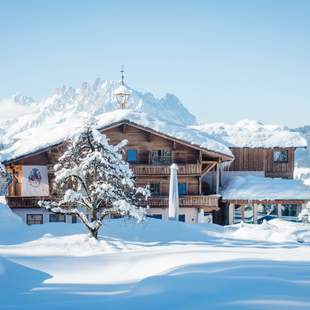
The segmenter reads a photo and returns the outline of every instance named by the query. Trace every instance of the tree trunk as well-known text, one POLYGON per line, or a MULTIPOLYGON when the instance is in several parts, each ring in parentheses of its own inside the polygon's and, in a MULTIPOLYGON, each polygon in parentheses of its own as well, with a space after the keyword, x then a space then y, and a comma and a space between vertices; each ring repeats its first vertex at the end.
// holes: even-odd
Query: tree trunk
POLYGON ((98 239, 98 233, 99 229, 89 229, 92 236, 93 237, 96 239, 98 239))

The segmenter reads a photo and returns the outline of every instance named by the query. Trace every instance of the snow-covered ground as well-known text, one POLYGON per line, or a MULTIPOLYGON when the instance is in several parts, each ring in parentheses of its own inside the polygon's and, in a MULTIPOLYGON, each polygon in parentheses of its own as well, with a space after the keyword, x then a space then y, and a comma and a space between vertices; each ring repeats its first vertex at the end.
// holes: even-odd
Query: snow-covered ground
POLYGON ((125 219, 110 220, 104 223, 99 242, 88 238, 81 224, 51 224, 27 226, 5 206, 0 205, 0 283, 0 309, 146 309, 310 309, 310 227, 297 223, 290 223, 279 220, 275 220, 259 225, 242 224, 226 227, 208 224, 189 224, 151 219, 139 224, 125 219))

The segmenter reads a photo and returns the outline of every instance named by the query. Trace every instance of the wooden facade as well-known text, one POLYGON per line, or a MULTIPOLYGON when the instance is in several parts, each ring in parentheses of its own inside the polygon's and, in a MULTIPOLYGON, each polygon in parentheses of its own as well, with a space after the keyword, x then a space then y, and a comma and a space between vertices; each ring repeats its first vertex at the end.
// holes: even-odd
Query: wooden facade
POLYGON ((265 176, 268 177, 293 178, 294 171, 295 151, 294 147, 282 149, 276 148, 250 148, 246 147, 242 148, 233 147, 231 150, 235 157, 234 161, 231 164, 226 170, 233 171, 263 171, 265 176), (274 152, 280 150, 285 150, 287 153, 287 160, 283 162, 274 161, 274 152))
MULTIPOLYGON (((178 166, 178 181, 182 184, 184 192, 180 193, 180 209, 191 209, 191 213, 195 209, 199 212, 212 212, 214 221, 218 223, 228 224, 227 206, 232 205, 245 205, 251 203, 273 203, 278 204, 287 203, 302 205, 306 201, 275 201, 271 202, 247 201, 222 201, 219 195, 221 182, 220 165, 224 162, 231 162, 230 165, 224 165, 226 171, 259 172, 268 177, 293 178, 295 148, 280 149, 276 148, 231 148, 234 159, 226 155, 205 149, 182 140, 171 137, 128 121, 124 121, 104 128, 100 130, 109 138, 111 144, 116 144, 126 139, 128 143, 123 157, 128 160, 136 178, 136 185, 141 186, 149 185, 153 190, 152 195, 147 203, 141 201, 141 206, 149 205, 150 209, 163 210, 168 208, 170 165, 175 162, 178 166), (287 161, 274 161, 274 152, 279 150, 285 151, 287 161), (129 153, 134 149, 135 159, 129 158, 129 153), (213 180, 208 184, 208 175, 213 180)), ((59 199, 59 192, 53 186, 55 176, 53 167, 65 150, 65 143, 60 143, 53 146, 5 163, 7 169, 13 174, 13 181, 8 190, 7 200, 10 207, 16 209, 38 208, 39 199, 59 199), (48 167, 48 177, 50 192, 50 197, 23 197, 21 192, 22 174, 22 167, 26 165, 44 165, 48 167)))

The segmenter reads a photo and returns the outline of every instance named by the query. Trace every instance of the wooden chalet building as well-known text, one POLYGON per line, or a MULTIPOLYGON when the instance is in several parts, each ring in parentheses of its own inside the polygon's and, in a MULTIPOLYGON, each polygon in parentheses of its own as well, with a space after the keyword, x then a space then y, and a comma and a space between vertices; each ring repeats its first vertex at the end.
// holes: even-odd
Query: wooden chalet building
MULTIPOLYGON (((242 121, 235 125, 215 124, 187 127, 172 123, 168 125, 164 122, 148 118, 146 114, 124 109, 131 92, 124 86, 122 70, 122 85, 114 92, 121 110, 102 114, 98 124, 99 130, 107 136, 112 144, 116 144, 125 139, 128 141, 125 158, 129 163, 135 175, 137 185, 141 186, 148 185, 152 194, 147 203, 143 202, 143 207, 149 206, 148 215, 156 218, 167 219, 168 213, 170 165, 175 162, 178 166, 179 197, 180 213, 179 220, 189 223, 204 222, 212 222, 220 224, 233 224, 242 221, 250 223, 259 223, 270 218, 277 216, 295 219, 300 211, 310 200, 310 189, 299 180, 293 180, 296 148, 306 147, 306 140, 297 133, 293 133, 283 127, 269 126, 253 121, 242 121)), ((44 138, 38 128, 36 139, 33 131, 30 141, 21 141, 23 153, 14 153, 18 147, 13 146, 12 155, 7 150, 5 165, 7 170, 12 173, 13 180, 9 187, 6 199, 9 206, 29 224, 36 224, 48 222, 76 222, 76 218, 69 216, 50 214, 38 206, 38 200, 58 199, 60 193, 53 188, 54 167, 65 148, 64 138, 69 135, 71 130, 70 125, 62 131, 57 128, 56 133, 44 131, 44 138), (30 147, 26 152, 23 146, 30 147), (46 142, 51 143, 45 148, 46 142)))
POLYGON ((228 165, 224 166, 221 172, 221 198, 222 204, 226 205, 225 224, 234 224, 240 222, 257 223, 277 217, 281 217, 290 220, 296 220, 299 213, 310 200, 310 187, 303 184, 302 180, 294 180, 295 153, 297 149, 307 147, 307 142, 300 134, 291 132, 284 127, 265 125, 255 121, 245 121, 232 125, 211 125, 207 128, 197 128, 204 132, 215 137, 228 145, 234 156, 234 160, 228 165))
POLYGON ((303 184, 302 180, 294 180, 294 169, 295 147, 276 147, 274 148, 232 148, 235 158, 231 165, 222 172, 222 181, 224 185, 221 193, 223 203, 227 203, 226 224, 234 224, 242 221, 250 223, 262 223, 263 219, 268 220, 275 217, 280 217, 295 221, 302 208, 310 201, 310 188, 303 184))
MULTIPOLYGON (((126 119, 122 119, 99 128, 110 140, 110 144, 116 144, 125 139, 128 141, 125 157, 129 163, 136 177, 136 182, 138 186, 149 185, 152 194, 147 203, 150 207, 147 211, 148 215, 158 218, 168 219, 168 200, 170 171, 169 167, 173 163, 178 164, 178 175, 180 202, 180 220, 189 223, 213 219, 216 223, 225 223, 225 213, 220 207, 220 164, 233 160, 233 155, 219 152, 179 138, 161 132, 126 119), (210 174, 209 182, 205 181, 208 174, 210 174)), ((76 218, 69 216, 51 214, 37 206, 40 199, 57 199, 59 193, 53 189, 54 172, 53 168, 65 148, 65 143, 61 142, 18 157, 12 158, 4 162, 6 169, 12 173, 13 181, 9 187, 6 199, 8 204, 14 212, 21 216, 27 224, 36 224, 50 222, 76 222, 76 218), (29 179, 25 173, 34 169, 40 169, 42 176, 46 175, 46 187, 39 196, 34 196, 25 188, 29 179)))

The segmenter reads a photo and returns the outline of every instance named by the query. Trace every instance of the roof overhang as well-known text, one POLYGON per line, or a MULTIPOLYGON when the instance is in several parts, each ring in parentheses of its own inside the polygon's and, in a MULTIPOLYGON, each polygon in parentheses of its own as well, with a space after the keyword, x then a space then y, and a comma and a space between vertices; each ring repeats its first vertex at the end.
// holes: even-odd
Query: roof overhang
MULTIPOLYGON (((178 138, 169 135, 144 126, 138 124, 127 119, 125 119, 120 121, 112 123, 106 126, 102 126, 97 128, 99 131, 103 131, 111 129, 123 125, 128 125, 142 130, 161 137, 167 139, 174 141, 180 144, 203 152, 209 156, 215 158, 219 159, 224 162, 231 161, 235 158, 223 153, 211 150, 178 138)), ((6 160, 2 162, 5 165, 7 165, 18 161, 27 158, 43 153, 54 147, 60 146, 65 140, 60 141, 62 142, 55 143, 43 148, 34 151, 29 153, 25 154, 6 160)))

